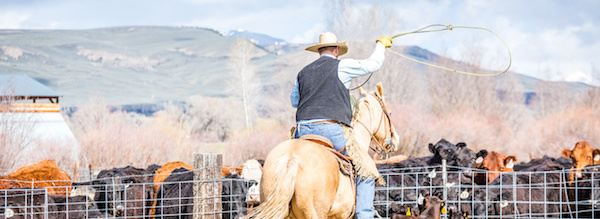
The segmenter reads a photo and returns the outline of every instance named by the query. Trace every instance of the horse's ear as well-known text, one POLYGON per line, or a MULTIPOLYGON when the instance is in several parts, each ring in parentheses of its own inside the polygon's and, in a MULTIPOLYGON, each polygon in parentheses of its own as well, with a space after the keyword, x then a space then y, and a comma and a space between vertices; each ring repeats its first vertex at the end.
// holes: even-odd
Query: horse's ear
POLYGON ((367 95, 367 92, 361 87, 359 87, 359 90, 362 97, 363 95, 363 97, 367 95))
POLYGON ((383 91, 382 84, 380 81, 377 85, 377 90, 376 94, 380 97, 383 97, 383 91))

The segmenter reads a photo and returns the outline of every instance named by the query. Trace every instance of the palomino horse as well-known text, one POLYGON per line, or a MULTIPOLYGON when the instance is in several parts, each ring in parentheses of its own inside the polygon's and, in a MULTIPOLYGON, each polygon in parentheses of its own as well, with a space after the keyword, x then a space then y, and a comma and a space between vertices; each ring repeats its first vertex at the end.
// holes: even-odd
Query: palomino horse
MULTIPOLYGON (((249 213, 248 218, 267 218, 271 219, 294 218, 349 218, 354 214, 355 190, 350 178, 342 173, 335 154, 329 151, 325 146, 307 140, 293 139, 282 142, 278 145, 268 154, 263 169, 260 190, 261 204, 249 213)), ((361 89, 361 98, 358 103, 358 112, 354 114, 353 122, 356 142, 364 157, 368 158, 368 149, 380 150, 384 147, 396 147, 398 139, 389 117, 389 109, 383 101, 382 86, 378 83, 376 92, 372 94, 368 93, 361 89)))

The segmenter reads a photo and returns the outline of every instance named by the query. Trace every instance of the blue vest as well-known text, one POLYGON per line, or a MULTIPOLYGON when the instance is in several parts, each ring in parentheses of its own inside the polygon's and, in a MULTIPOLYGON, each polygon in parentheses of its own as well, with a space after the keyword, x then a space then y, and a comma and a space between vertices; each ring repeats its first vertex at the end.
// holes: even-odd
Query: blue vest
POLYGON ((333 120, 350 126, 352 118, 352 114, 349 90, 344 85, 339 79, 338 74, 338 70, 339 60, 326 56, 321 57, 301 70, 297 76, 300 98, 296 114, 296 121, 318 119, 333 120))

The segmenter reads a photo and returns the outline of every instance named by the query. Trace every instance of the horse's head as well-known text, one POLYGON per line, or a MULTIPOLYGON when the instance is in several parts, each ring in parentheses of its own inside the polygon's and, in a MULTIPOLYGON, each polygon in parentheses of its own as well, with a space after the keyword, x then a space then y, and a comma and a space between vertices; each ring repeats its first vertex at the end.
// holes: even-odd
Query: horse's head
POLYGON ((396 151, 399 143, 398 135, 393 125, 390 117, 392 112, 385 102, 383 96, 383 89, 381 83, 378 83, 376 92, 372 93, 367 93, 361 87, 360 90, 361 98, 358 104, 357 111, 355 117, 355 129, 360 126, 365 128, 370 132, 372 145, 375 144, 376 148, 371 148, 376 152, 387 152, 396 151))

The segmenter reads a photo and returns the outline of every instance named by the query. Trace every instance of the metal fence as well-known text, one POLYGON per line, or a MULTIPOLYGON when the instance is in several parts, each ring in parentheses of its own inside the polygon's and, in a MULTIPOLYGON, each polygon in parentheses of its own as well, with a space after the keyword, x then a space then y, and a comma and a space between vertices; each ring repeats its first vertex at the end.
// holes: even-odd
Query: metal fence
POLYGON ((423 210, 423 198, 429 195, 434 195, 445 201, 442 210, 442 218, 547 218, 551 217, 560 218, 600 218, 600 202, 600 173, 596 167, 587 167, 582 170, 582 178, 574 177, 570 180, 571 175, 576 175, 570 169, 547 171, 528 171, 506 172, 498 176, 492 183, 481 185, 473 183, 473 179, 479 175, 485 177, 496 172, 448 166, 432 166, 417 168, 380 170, 386 179, 388 185, 376 188, 375 208, 381 217, 389 217, 394 211, 392 204, 400 206, 401 211, 396 213, 405 214, 408 208, 414 211, 423 210))
POLYGON ((109 180, 122 183, 106 184, 99 183, 92 185, 82 185, 69 191, 69 188, 60 188, 63 192, 59 195, 50 191, 54 188, 15 188, 0 190, 0 218, 72 218, 76 219, 87 218, 240 218, 247 213, 250 204, 247 190, 256 185, 255 182, 239 178, 225 178, 216 180, 190 180, 175 182, 163 182, 156 193, 153 189, 154 184, 150 182, 145 183, 125 182, 121 179, 109 180), (193 191, 194 185, 212 184, 218 195, 205 196, 199 195, 193 191), (212 205, 212 211, 194 211, 194 207, 201 204, 206 205, 212 205))
MULTIPOLYGON (((600 201, 600 171, 594 167, 583 168, 581 178, 575 177, 570 181, 572 172, 568 170, 513 172, 504 173, 491 183, 486 185, 473 184, 473 180, 479 173, 485 176, 495 172, 441 165, 414 168, 392 169, 380 169, 387 182, 386 186, 376 187, 375 208, 381 218, 389 218, 395 210, 391 208, 396 205, 403 211, 409 209, 413 214, 423 209, 423 200, 430 195, 438 196, 444 202, 442 218, 600 218, 599 199, 600 201)), ((251 189, 255 191, 256 182, 234 177, 200 180, 194 178, 195 171, 181 171, 172 173, 156 190, 154 182, 146 180, 142 183, 139 179, 151 179, 152 175, 118 176, 75 187, 71 190, 67 187, 25 188, 0 190, 0 218, 243 218, 252 207, 248 194, 251 189), (204 187, 213 190, 209 193, 198 192, 204 187), (56 189, 64 192, 59 194, 56 189)))

